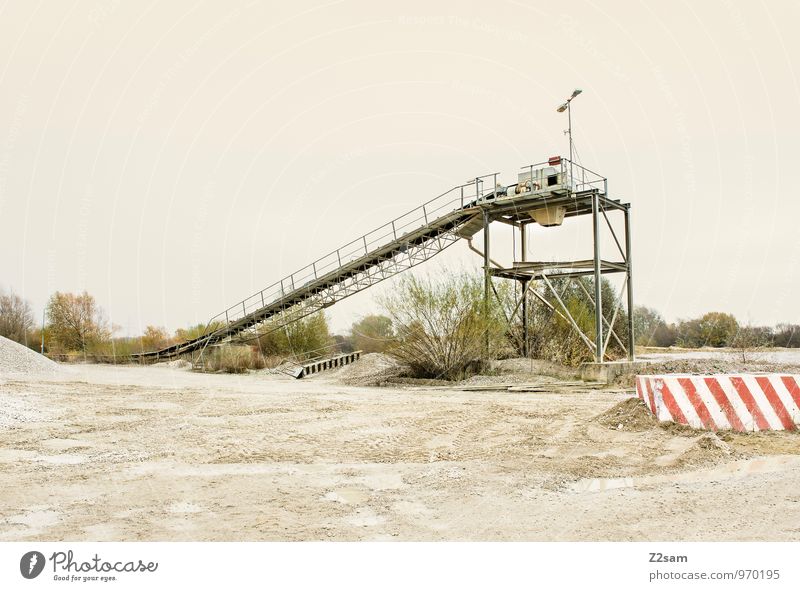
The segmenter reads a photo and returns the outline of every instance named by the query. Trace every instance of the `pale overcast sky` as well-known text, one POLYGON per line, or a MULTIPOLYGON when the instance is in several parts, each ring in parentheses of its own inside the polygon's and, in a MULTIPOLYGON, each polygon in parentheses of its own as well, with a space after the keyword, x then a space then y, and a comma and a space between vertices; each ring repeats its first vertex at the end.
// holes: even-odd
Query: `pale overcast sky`
MULTIPOLYGON (((576 87, 585 91, 574 103, 575 142, 583 164, 609 177, 610 196, 633 204, 635 302, 657 308, 670 320, 721 309, 753 323, 800 322, 798 263, 800 204, 796 179, 800 161, 799 6, 797 2, 678 1, 674 2, 378 2, 175 1, 167 2, 10 0, 0 7, 0 284, 30 299, 38 313, 51 292, 89 290, 126 334, 150 324, 174 327, 199 322, 366 231, 475 175, 501 171, 504 183, 514 182, 518 167, 567 151, 565 117, 554 110, 576 87)), ((561 229, 535 229, 531 258, 584 257, 588 227, 569 220, 561 229)), ((370 291, 329 309, 338 330, 374 307, 370 291)), ((480 264, 461 243, 427 266, 480 264)))

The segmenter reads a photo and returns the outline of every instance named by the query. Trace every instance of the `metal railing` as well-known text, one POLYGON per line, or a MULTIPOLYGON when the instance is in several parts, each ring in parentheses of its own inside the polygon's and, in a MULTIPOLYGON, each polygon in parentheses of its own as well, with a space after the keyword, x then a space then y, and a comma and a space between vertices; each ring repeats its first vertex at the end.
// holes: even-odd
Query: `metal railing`
POLYGON ((492 173, 455 187, 381 226, 371 231, 318 259, 306 266, 242 300, 210 319, 203 336, 213 333, 285 297, 296 290, 308 285, 369 254, 427 226, 447 215, 474 205, 480 200, 495 193, 499 173, 492 173))
POLYGON ((533 171, 546 167, 550 167, 554 168, 568 180, 567 184, 571 191, 575 193, 588 190, 596 189, 605 195, 607 192, 607 178, 583 166, 573 162, 566 158, 559 157, 557 163, 552 164, 548 161, 536 163, 521 167, 521 170, 528 170, 533 178, 533 171))

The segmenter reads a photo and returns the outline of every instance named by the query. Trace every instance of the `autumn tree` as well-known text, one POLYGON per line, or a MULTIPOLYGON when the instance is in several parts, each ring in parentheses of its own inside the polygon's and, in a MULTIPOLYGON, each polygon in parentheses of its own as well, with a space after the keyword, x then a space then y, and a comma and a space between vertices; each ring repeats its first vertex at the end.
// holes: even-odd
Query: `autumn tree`
POLYGON ((97 305, 94 297, 85 291, 79 294, 56 292, 50 299, 47 305, 48 333, 51 340, 51 348, 66 351, 85 351, 90 347, 95 346, 109 339, 112 334, 102 309, 97 305))
POLYGON ((147 326, 143 334, 140 338, 140 343, 142 351, 155 351, 163 348, 172 343, 169 335, 164 328, 152 326, 147 326))
POLYGON ((677 340, 677 330, 674 324, 661 323, 654 329, 652 336, 652 345, 659 347, 670 347, 676 344, 677 340))

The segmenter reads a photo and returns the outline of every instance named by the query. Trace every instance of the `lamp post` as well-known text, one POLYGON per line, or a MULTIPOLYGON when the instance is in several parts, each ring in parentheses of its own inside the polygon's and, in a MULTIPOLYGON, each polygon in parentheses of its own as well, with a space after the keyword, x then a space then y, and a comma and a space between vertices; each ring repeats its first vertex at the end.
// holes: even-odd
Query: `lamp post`
POLYGON ((582 89, 575 89, 570 97, 561 105, 557 108, 557 112, 562 112, 567 111, 568 115, 568 128, 567 132, 569 139, 569 150, 570 172, 570 188, 572 188, 573 182, 573 144, 571 120, 571 104, 572 100, 582 93, 582 89))

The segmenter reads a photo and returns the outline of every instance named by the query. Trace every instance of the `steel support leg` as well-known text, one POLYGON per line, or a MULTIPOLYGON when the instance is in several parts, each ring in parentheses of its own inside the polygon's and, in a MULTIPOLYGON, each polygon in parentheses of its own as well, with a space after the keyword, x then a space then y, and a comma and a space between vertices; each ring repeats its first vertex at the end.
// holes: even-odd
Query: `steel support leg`
POLYGON ((597 193, 594 193, 592 197, 593 244, 594 254, 595 322, 595 360, 599 363, 603 363, 603 341, 602 308, 600 259, 598 199, 597 193))
POLYGON ((626 288, 627 296, 628 322, 628 358, 632 363, 635 359, 634 346, 635 341, 634 328, 633 282, 632 277, 631 243, 630 210, 626 209, 624 213, 625 229, 626 264, 627 284, 626 288))
MULTIPOLYGON (((527 291, 529 280, 524 280, 521 282, 522 292, 522 332, 523 340, 522 355, 526 358, 530 356, 529 345, 529 309, 527 291)), ((520 238, 521 262, 527 262, 527 224, 520 224, 520 238)))
POLYGON ((529 281, 527 280, 522 280, 522 331, 522 354, 525 358, 529 357, 529 309, 527 293, 527 289, 529 281))
MULTIPOLYGON (((488 320, 489 314, 490 297, 491 283, 490 266, 491 262, 490 257, 490 234, 489 229, 490 221, 488 212, 485 208, 483 211, 483 227, 484 249, 484 315, 488 320)), ((488 329, 485 335, 485 341, 484 345, 485 351, 485 357, 488 361, 490 352, 489 349, 490 345, 488 329)))

